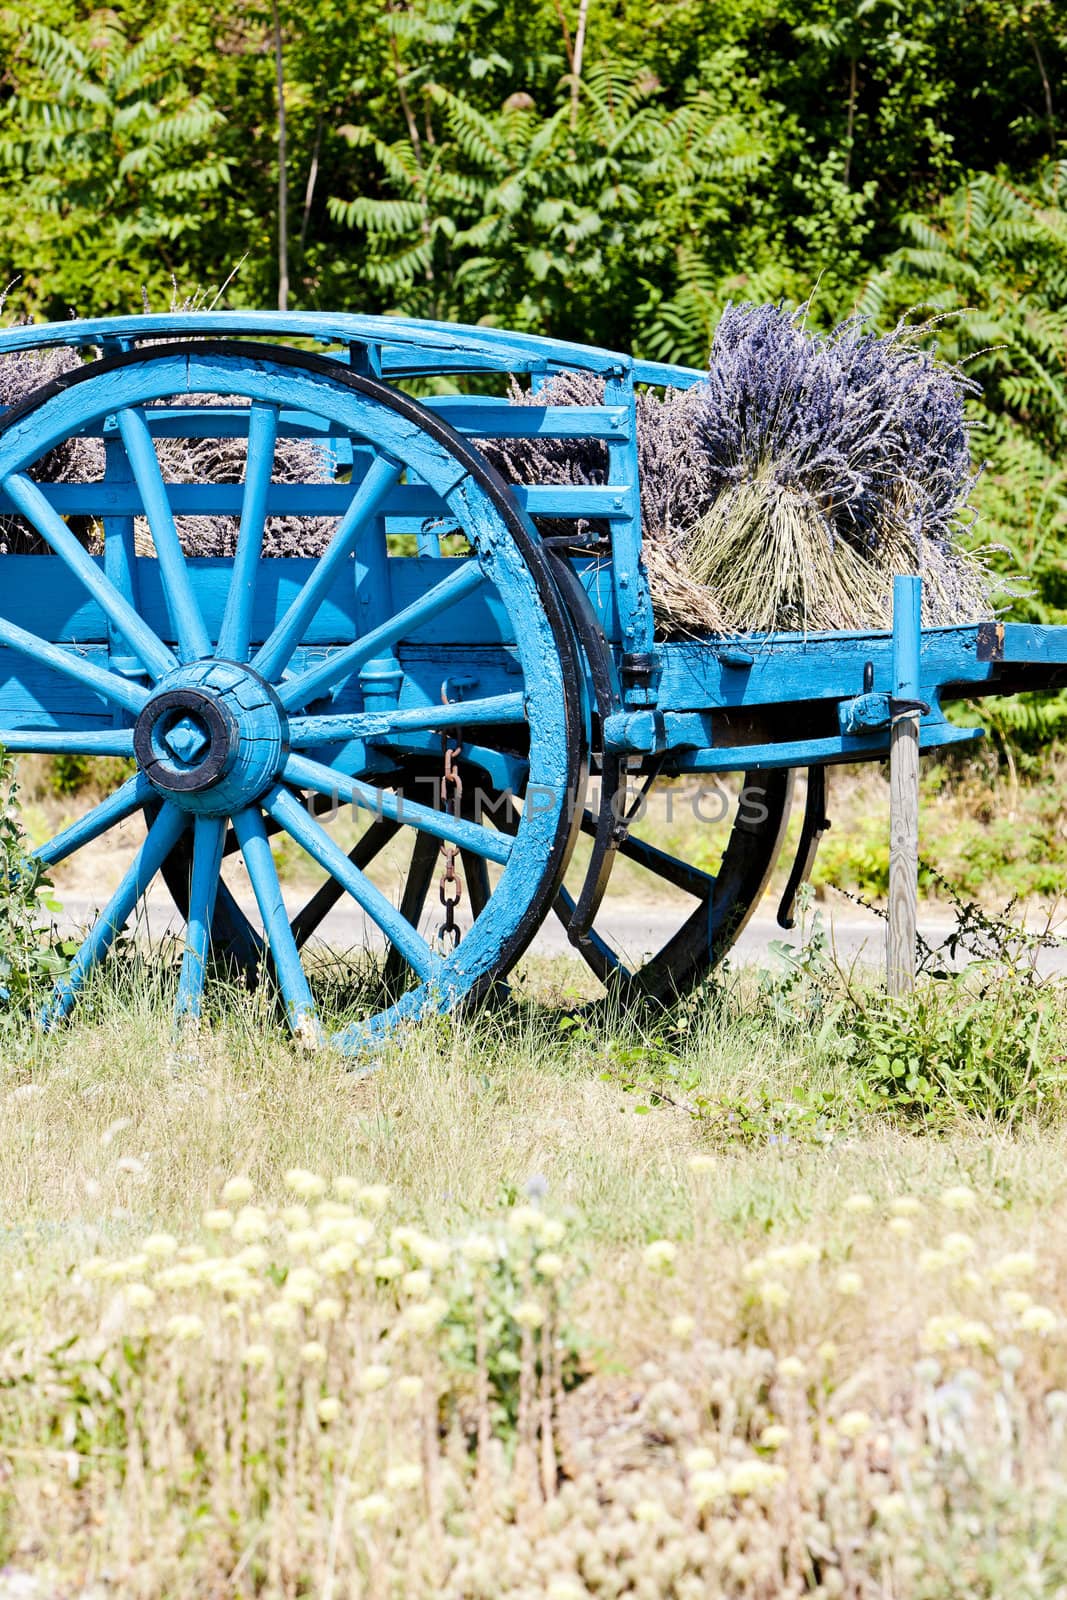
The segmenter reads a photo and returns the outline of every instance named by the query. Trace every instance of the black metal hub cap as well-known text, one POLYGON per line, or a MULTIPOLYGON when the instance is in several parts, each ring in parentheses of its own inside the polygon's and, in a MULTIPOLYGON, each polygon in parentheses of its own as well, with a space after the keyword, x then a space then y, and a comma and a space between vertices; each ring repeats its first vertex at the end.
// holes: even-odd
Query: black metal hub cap
POLYGON ((134 730, 134 751, 138 764, 153 785, 181 808, 210 815, 226 815, 253 801, 276 781, 289 749, 285 714, 273 689, 248 667, 224 661, 206 660, 181 667, 166 677, 139 715, 134 730))
POLYGON ((171 690, 153 698, 140 714, 134 730, 134 750, 138 763, 155 786, 173 793, 195 792, 215 786, 232 766, 236 757, 239 737, 237 723, 225 704, 193 688, 171 690))

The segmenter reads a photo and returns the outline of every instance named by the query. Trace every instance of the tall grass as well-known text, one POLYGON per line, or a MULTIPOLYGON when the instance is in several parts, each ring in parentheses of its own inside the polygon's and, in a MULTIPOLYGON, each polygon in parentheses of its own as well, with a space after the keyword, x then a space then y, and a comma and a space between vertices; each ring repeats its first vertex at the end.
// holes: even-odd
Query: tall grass
MULTIPOLYGON (((185 1594, 530 1597, 857 1597, 898 1600, 1052 1592, 1067 1572, 1064 1134, 1060 1102, 1050 1098, 1007 1133, 976 1106, 921 1138, 912 1121, 872 1111, 844 1020, 821 1021, 807 979, 740 977, 677 1014, 561 1013, 559 1000, 574 987, 570 964, 528 967, 511 1007, 418 1026, 398 1037, 375 1077, 355 1080, 338 1060, 295 1052, 260 996, 229 997, 216 1022, 174 1046, 162 970, 130 953, 100 985, 71 1029, 0 1049, 6 1156, 0 1174, 0 1570, 44 1593, 82 1592, 102 1578, 148 1600, 185 1594), (1032 1586, 1034 1542, 1043 1550, 1039 1587, 1032 1586)), ((1041 1045, 1050 1072, 1064 1044, 1055 1029, 1041 1045)))

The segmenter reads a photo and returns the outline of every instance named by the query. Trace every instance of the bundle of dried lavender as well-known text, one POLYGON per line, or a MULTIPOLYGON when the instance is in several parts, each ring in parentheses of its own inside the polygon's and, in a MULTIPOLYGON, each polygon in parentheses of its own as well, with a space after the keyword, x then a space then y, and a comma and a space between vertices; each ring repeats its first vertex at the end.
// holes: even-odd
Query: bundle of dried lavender
MULTIPOLYGON (((989 614, 991 584, 981 557, 961 542, 973 480, 965 402, 976 386, 957 370, 936 361, 920 345, 924 329, 903 324, 881 338, 856 318, 823 335, 807 330, 802 315, 777 306, 730 305, 716 330, 706 381, 688 390, 639 394, 637 416, 643 533, 654 598, 662 624, 678 631, 746 632, 884 626, 888 620, 893 575, 916 570, 923 576, 926 625, 954 624, 989 614)), ((608 453, 601 442, 531 440, 491 441, 485 450, 510 482, 604 483, 608 453)), ((601 404, 603 387, 594 377, 562 374, 534 394, 513 390, 512 399, 525 404, 601 404)))

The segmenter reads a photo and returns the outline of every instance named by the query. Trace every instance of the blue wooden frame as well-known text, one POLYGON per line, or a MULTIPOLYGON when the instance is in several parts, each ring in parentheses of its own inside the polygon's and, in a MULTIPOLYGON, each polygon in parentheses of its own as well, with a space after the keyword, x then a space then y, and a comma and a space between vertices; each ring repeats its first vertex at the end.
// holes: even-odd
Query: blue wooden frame
MULTIPOLYGON (((656 641, 651 600, 642 557, 634 385, 691 386, 702 379, 695 369, 635 360, 627 354, 502 330, 349 314, 211 312, 180 316, 141 316, 14 328, 0 334, 0 354, 64 344, 82 350, 128 348, 147 340, 240 335, 339 347, 339 359, 394 379, 514 373, 539 381, 554 373, 576 371, 604 378, 603 406, 512 406, 502 397, 462 393, 428 397, 421 403, 471 440, 500 437, 599 438, 608 442, 608 482, 590 486, 516 485, 515 502, 532 517, 596 520, 610 529, 610 560, 575 562, 601 624, 618 656, 656 652, 656 688, 627 696, 633 709, 659 707, 659 723, 633 722, 631 735, 615 728, 616 747, 637 754, 669 752, 674 771, 718 770, 747 758, 748 745, 720 746, 706 717, 701 730, 678 718, 687 711, 768 707, 790 702, 809 708, 816 723, 820 703, 858 700, 869 662, 877 694, 889 692, 889 632, 762 635, 758 640, 656 641)), ((995 659, 980 659, 978 627, 922 630, 924 740, 931 746, 958 737, 940 712, 942 702, 1014 685, 1008 666, 1027 666, 1027 686, 1058 681, 1067 652, 1062 631, 1007 624, 995 659)), ((113 622, 94 612, 72 582, 27 558, 9 558, 0 619, 40 615, 40 631, 51 639, 78 643, 90 668, 129 653, 113 622)), ((416 535, 418 557, 391 557, 386 577, 396 602, 410 605, 440 577, 434 561, 448 517, 441 500, 422 484, 388 485, 381 504, 385 533, 416 535)), ((322 606, 290 620, 288 644, 301 652, 350 648, 368 619, 355 616, 350 578, 339 560, 322 584, 322 606)), ((37 491, 60 519, 74 511, 129 525, 143 509, 142 488, 131 476, 94 485, 54 484, 37 491)), ((161 613, 164 593, 185 582, 175 561, 137 559, 128 538, 109 539, 103 567, 122 565, 124 579, 160 637, 173 635, 161 613)), ((8 727, 58 715, 100 725, 99 703, 85 685, 77 685, 53 708, 43 688, 46 673, 29 672, 8 694, 8 727)), ((145 460, 147 437, 246 435, 250 414, 230 408, 203 407, 192 424, 182 407, 158 408, 139 439, 126 440, 145 460)), ((843 727, 780 743, 780 759, 795 764, 881 755, 888 746, 886 730, 849 731, 843 727)), ((309 576, 310 564, 296 559, 267 562, 248 626, 262 645, 309 576)), ((457 637, 432 626, 412 636, 413 651, 434 647, 443 652, 512 645, 506 622, 472 594, 457 637)), ((259 514, 337 515, 350 507, 351 485, 339 482, 268 486, 259 514)), ((247 514, 241 485, 168 485, 167 498, 172 514, 247 514)), ((216 613, 230 582, 228 562, 189 562, 191 588, 214 629, 223 627, 216 613)), ((271 419, 269 437, 324 437, 321 419, 283 407, 271 419)), ((334 436, 336 463, 356 480, 364 466, 346 438, 334 436)), ((419 705, 417 669, 401 692, 419 705)), ((0 513, 20 508, 0 489, 0 513)), ((241 559, 254 563, 258 552, 246 545, 241 559)))
MULTIPOLYGON (((115 397, 97 411, 73 404, 78 377, 9 419, 0 437, 0 512, 27 516, 58 555, 6 556, 0 588, 0 725, 7 748, 131 755, 147 705, 170 691, 195 698, 209 657, 236 663, 232 816, 294 1030, 315 1032, 313 1003, 271 861, 267 825, 282 827, 370 914, 440 1008, 509 962, 549 894, 549 878, 569 848, 564 808, 575 803, 584 751, 573 721, 580 708, 601 765, 629 761, 669 775, 819 766, 885 756, 899 687, 892 631, 658 639, 642 544, 635 394, 639 385, 692 387, 703 374, 598 349, 493 329, 320 313, 197 313, 16 328, 0 334, 0 354, 64 345, 114 356, 146 347, 143 363, 100 368, 115 397), (407 817, 423 833, 506 869, 480 933, 452 964, 438 958, 294 799, 293 789, 341 796, 397 824, 405 807, 366 781, 410 758, 439 756, 450 683, 477 683, 477 705, 465 705, 462 753, 499 791, 549 775, 557 790, 549 823, 527 807, 516 838, 422 806, 407 817), (313 374, 332 392, 338 370, 393 382, 524 377, 536 391, 555 373, 578 372, 604 380, 600 406, 511 405, 502 392, 431 395, 416 408, 378 389, 397 413, 368 447, 355 400, 317 410, 313 374), (602 439, 608 469, 604 484, 493 486, 476 451, 480 439, 602 439), (154 441, 195 436, 248 438, 244 482, 165 483, 154 441), (44 452, 65 435, 68 427, 102 439, 106 471, 99 483, 35 482, 18 448, 20 430, 44 452), (279 514, 336 517, 339 526, 324 558, 262 559, 264 517, 279 514), (206 514, 240 519, 233 560, 186 559, 174 519, 206 514), (331 482, 272 483, 275 445, 282 438, 320 439, 335 467, 331 482), (555 559, 570 563, 570 625, 530 517, 575 523, 575 537, 555 559), (211 380, 239 370, 248 352, 247 407, 185 406, 165 396, 216 392, 211 380), (538 732, 537 761, 479 741, 478 728, 525 725, 538 732), (75 514, 103 521, 104 554, 89 555, 65 520, 75 514), (312 344, 331 350, 333 361, 305 362, 302 379, 288 382, 282 352, 312 344), (578 523, 606 530, 606 549, 582 554, 578 523), (151 523, 155 555, 137 555, 133 529, 142 515, 151 523), (173 382, 143 392, 136 387, 151 364, 173 382), (240 697, 258 682, 271 686, 268 699, 254 709, 240 697), (470 540, 466 557, 445 540, 459 530, 470 540), (567 680, 585 668, 584 694, 567 680), (589 649, 605 654, 601 680, 589 649)), ((1067 629, 988 623, 920 630, 912 644, 924 750, 977 737, 944 716, 949 701, 1067 683, 1067 629)), ((211 799, 164 802, 138 855, 53 999, 51 1015, 63 1015, 157 869, 192 835, 188 929, 178 997, 178 1014, 197 1015, 218 899, 226 822, 211 799)), ((54 863, 159 797, 143 771, 41 850, 54 863)), ((357 1028, 341 1045, 357 1049, 368 1035, 357 1028)), ((381 1027, 423 1001, 393 1007, 381 1027)), ((721 912, 704 890, 709 925, 721 912)))

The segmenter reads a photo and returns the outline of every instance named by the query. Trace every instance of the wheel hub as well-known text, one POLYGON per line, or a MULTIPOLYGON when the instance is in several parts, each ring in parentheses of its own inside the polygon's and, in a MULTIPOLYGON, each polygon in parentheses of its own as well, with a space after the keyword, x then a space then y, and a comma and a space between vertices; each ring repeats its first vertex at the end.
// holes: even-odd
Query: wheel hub
POLYGON ((181 808, 209 815, 228 815, 253 801, 276 781, 289 748, 286 718, 275 691, 248 667, 224 661, 206 660, 182 667, 164 677, 140 714, 134 729, 134 750, 138 764, 155 787, 181 808))
POLYGON ((210 744, 210 733, 202 720, 196 716, 187 716, 181 718, 164 736, 164 741, 176 758, 187 766, 194 766, 203 752, 210 744))

